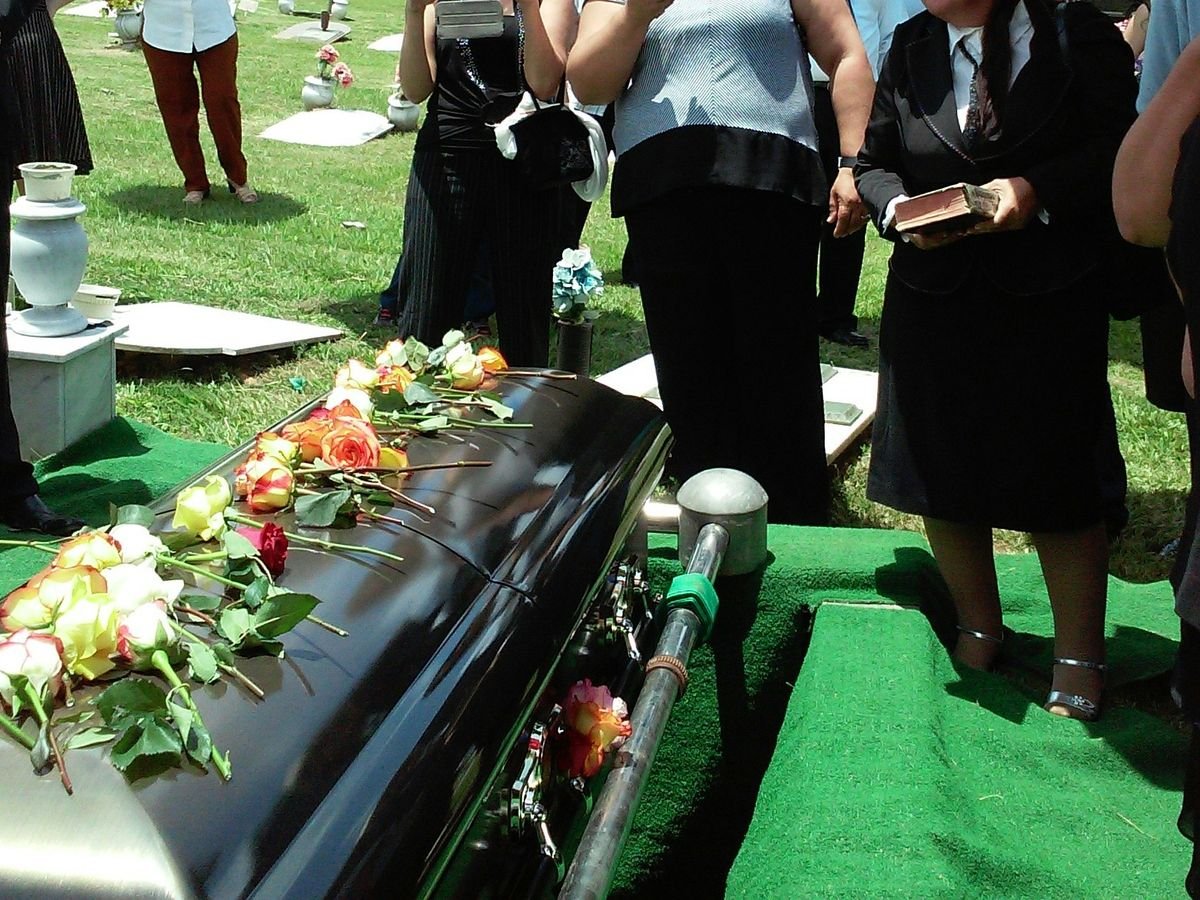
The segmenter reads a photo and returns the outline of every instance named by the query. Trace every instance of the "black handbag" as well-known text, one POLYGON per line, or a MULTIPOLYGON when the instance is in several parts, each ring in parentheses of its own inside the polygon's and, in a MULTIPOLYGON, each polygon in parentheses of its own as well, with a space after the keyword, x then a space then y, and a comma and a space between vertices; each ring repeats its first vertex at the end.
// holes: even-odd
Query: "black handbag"
POLYGON ((561 103, 540 105, 531 92, 536 111, 510 126, 517 148, 513 162, 520 167, 522 176, 531 187, 539 190, 560 187, 589 178, 594 170, 588 129, 573 111, 561 103))

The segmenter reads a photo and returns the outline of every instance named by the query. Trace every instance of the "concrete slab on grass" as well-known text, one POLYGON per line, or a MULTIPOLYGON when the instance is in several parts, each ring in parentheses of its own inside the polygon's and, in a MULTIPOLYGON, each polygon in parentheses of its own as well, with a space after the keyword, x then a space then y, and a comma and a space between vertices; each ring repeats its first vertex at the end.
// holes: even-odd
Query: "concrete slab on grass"
POLYGON ((60 10, 62 14, 76 16, 94 18, 103 18, 107 16, 106 9, 106 3, 102 0, 89 0, 89 2, 78 3, 74 3, 60 10))
POLYGON ((392 126, 385 116, 365 110, 319 109, 297 113, 261 132, 259 137, 288 143, 328 147, 346 147, 360 145, 390 131, 392 126))
POLYGON ((350 26, 338 21, 330 21, 328 29, 322 29, 319 20, 313 20, 300 23, 290 26, 278 32, 275 37, 281 40, 300 40, 320 44, 333 43, 345 39, 351 31, 350 26))
POLYGON ((392 53, 398 53, 401 51, 403 42, 403 32, 382 37, 368 45, 368 49, 392 53))
POLYGON ((213 355, 236 356, 337 339, 343 334, 340 330, 275 318, 181 302, 168 301, 117 306, 111 319, 115 324, 128 326, 127 331, 116 340, 116 348, 121 351, 183 355, 213 355))
MULTIPOLYGON (((831 463, 859 438, 872 422, 877 408, 877 372, 840 368, 833 368, 832 373, 824 380, 823 393, 826 402, 849 403, 863 411, 853 422, 846 424, 825 423, 825 445, 827 462, 831 463)), ((646 355, 599 377, 597 381, 625 394, 646 399, 662 408, 657 386, 657 379, 652 356, 646 355)))

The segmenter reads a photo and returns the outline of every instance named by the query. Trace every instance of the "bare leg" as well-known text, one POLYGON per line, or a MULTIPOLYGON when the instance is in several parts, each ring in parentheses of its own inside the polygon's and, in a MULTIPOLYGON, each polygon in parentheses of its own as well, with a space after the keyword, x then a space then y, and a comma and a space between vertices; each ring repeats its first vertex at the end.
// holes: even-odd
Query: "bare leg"
MULTIPOLYGON (((926 534, 942 575, 950 591, 955 607, 960 628, 982 633, 1000 639, 1003 633, 1000 601, 993 556, 992 533, 990 527, 924 518, 926 534)), ((955 659, 973 668, 986 669, 992 667, 1001 647, 997 641, 987 641, 960 631, 953 655, 955 659)))
MULTIPOLYGON (((1034 533, 1032 537, 1039 556, 1051 603, 1055 630, 1055 656, 1099 663, 1104 663, 1104 625, 1107 585, 1108 546, 1104 525, 1100 522, 1082 531, 1067 533, 1034 533)), ((1103 685, 1103 672, 1084 668, 1060 665, 1054 667, 1052 689, 1083 696, 1098 705, 1103 685)), ((1057 715, 1072 716, 1077 714, 1065 706, 1055 705, 1048 708, 1057 715)))

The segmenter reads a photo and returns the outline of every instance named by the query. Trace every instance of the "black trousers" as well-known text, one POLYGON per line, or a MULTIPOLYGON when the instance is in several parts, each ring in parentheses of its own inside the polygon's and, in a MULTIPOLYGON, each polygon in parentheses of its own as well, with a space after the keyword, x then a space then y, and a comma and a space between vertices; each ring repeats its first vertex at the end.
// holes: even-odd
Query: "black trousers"
POLYGON ((795 524, 822 524, 828 520, 829 485, 824 446, 824 423, 814 291, 820 210, 779 194, 706 186, 675 191, 628 212, 626 220, 632 243, 637 249, 641 296, 664 409, 676 441, 670 472, 683 480, 707 467, 734 467, 754 476, 768 492, 770 521, 795 524))
MULTIPOLYGON (((819 332, 826 335, 839 330, 857 330, 858 322, 854 309, 865 249, 866 229, 861 229, 853 234, 838 239, 833 236, 834 225, 822 222, 820 239, 817 303, 819 332)), ((814 114, 821 162, 830 187, 838 174, 839 136, 828 84, 817 84, 815 88, 814 114)))
POLYGON ((0 299, 0 500, 18 500, 37 493, 38 487, 30 464, 21 459, 18 431, 12 414, 8 367, 7 331, 4 316, 4 302, 7 297, 7 280, 10 268, 10 223, 9 202, 13 186, 11 166, 0 164, 0 283, 5 284, 5 297, 0 299))
POLYGON ((501 351, 513 366, 542 367, 548 363, 552 270, 562 248, 557 246, 560 196, 557 190, 535 191, 527 188, 512 163, 491 149, 453 154, 419 149, 414 155, 406 199, 403 249, 398 270, 399 333, 414 336, 427 343, 438 344, 446 331, 461 326, 468 285, 476 269, 479 249, 486 239, 501 351))

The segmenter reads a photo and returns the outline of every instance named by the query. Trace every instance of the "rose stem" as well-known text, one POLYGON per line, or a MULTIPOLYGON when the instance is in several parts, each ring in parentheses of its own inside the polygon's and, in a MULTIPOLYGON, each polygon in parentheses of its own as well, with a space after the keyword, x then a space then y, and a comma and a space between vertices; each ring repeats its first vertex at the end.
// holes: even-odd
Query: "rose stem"
POLYGON ((305 619, 331 632, 340 637, 347 637, 350 633, 330 623, 310 614, 305 619))
MULTIPOLYGON (((344 544, 284 531, 285 536, 300 543, 320 547, 324 549, 363 553, 382 557, 397 562, 403 562, 403 558, 387 552, 369 547, 344 544)), ((235 514, 226 518, 261 529, 264 525, 255 520, 235 514)), ((235 585, 241 589, 245 586, 235 585)))
MULTIPOLYGON (((235 667, 218 660, 217 665, 220 670, 232 676, 260 699, 265 699, 265 692, 256 684, 235 667)), ((208 646, 206 642, 194 635, 177 622, 173 622, 176 631, 183 637, 196 643, 208 646)), ((181 611, 194 615, 208 622, 215 628, 216 624, 214 620, 195 610, 188 608, 181 608, 181 611)))
POLYGON ((156 554, 156 560, 170 567, 179 569, 203 576, 217 582, 241 591, 245 591, 246 585, 216 574, 208 570, 193 565, 167 554, 156 554))
POLYGON ((384 467, 351 467, 339 470, 335 469, 325 470, 315 469, 303 469, 299 470, 302 474, 319 473, 326 470, 329 474, 337 474, 338 472, 355 474, 360 473, 404 474, 425 471, 475 467, 488 467, 492 465, 492 461, 459 461, 454 463, 440 464, 427 464, 392 468, 384 467))
POLYGON ((210 616, 185 604, 177 602, 174 605, 177 610, 193 617, 203 622, 215 630, 217 626, 216 621, 210 616))
POLYGON ((4 539, 0 541, 0 546, 27 547, 40 550, 44 552, 55 554, 60 553, 60 548, 56 546, 48 544, 44 542, 14 540, 4 539))
POLYGON ((72 796, 73 788, 59 748, 43 705, 42 699, 33 689, 32 685, 26 680, 23 686, 24 695, 29 702, 39 723, 46 733, 56 765, 60 773, 60 779, 67 794, 72 796))
POLYGON ((28 750, 32 750, 35 745, 35 740, 21 730, 15 721, 0 711, 0 726, 28 750))
MULTIPOLYGON (((170 663, 164 651, 156 649, 151 656, 151 663, 183 698, 189 710, 195 714, 198 721, 203 722, 201 714, 195 705, 188 687, 182 682, 170 663)), ((229 766, 218 750, 214 742, 211 746, 210 758, 222 778, 227 781, 231 778, 231 771, 229 766)))
POLYGON ((205 562, 228 558, 228 553, 223 550, 219 551, 214 551, 196 554, 190 554, 184 557, 179 558, 185 561, 191 563, 205 562))
POLYGON ((421 503, 409 497, 402 492, 385 484, 378 480, 368 481, 356 478, 352 475, 346 474, 346 479, 357 486, 374 490, 382 490, 396 499, 413 507, 431 516, 436 515, 436 510, 432 507, 421 503))

